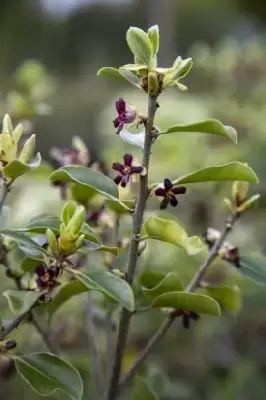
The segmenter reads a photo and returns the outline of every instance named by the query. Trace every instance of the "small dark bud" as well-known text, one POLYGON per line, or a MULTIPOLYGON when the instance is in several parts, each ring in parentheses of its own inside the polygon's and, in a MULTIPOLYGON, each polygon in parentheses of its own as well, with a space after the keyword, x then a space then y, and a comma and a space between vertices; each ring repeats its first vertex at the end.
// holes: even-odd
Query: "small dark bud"
POLYGON ((9 339, 7 340, 2 342, 1 344, 1 348, 6 351, 11 350, 12 350, 17 347, 17 342, 13 339, 9 339))
POLYGON ((13 377, 16 372, 16 368, 15 365, 14 360, 6 356, 1 356, 0 361, 0 376, 3 380, 7 380, 13 377))

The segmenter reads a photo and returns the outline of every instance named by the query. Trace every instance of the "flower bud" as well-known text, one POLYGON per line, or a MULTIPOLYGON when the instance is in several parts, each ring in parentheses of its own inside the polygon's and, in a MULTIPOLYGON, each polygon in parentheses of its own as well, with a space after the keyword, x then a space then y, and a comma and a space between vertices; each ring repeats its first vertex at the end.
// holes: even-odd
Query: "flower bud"
POLYGON ((78 206, 74 214, 71 219, 67 225, 67 229, 69 233, 76 234, 78 234, 83 225, 85 221, 85 210, 83 206, 78 206))
POLYGON ((158 79, 156 72, 150 72, 148 76, 148 91, 149 95, 154 96, 156 96, 158 93, 159 88, 158 79))
POLYGON ((29 137, 29 138, 25 143, 20 154, 19 159, 22 163, 28 163, 33 156, 35 148, 35 143, 36 135, 34 134, 29 137))
POLYGON ((249 208, 253 206, 256 201, 260 198, 260 194, 257 194, 252 196, 247 200, 238 208, 238 212, 240 213, 245 211, 249 208))
POLYGON ((14 350, 12 349, 16 348, 17 344, 15 340, 13 339, 7 339, 9 340, 5 340, 1 342, 0 343, 0 351, 3 350, 1 351, 5 351, 14 350))
POLYGON ((233 183, 232 188, 232 198, 237 208, 242 205, 242 204, 246 199, 249 187, 249 182, 237 181, 233 183))
POLYGON ((16 369, 14 360, 11 358, 5 355, 1 355, 0 360, 0 377, 3 379, 7 380, 11 378, 16 373, 16 369))
POLYGON ((3 119, 2 126, 3 124, 2 128, 2 132, 5 133, 11 134, 13 131, 13 127, 12 122, 8 114, 6 114, 3 119))
POLYGON ((16 144, 18 143, 22 135, 23 131, 23 126, 24 125, 20 124, 19 125, 18 124, 12 133, 12 138, 16 144))
POLYGON ((77 203, 71 200, 70 200, 66 202, 62 209, 60 218, 62 222, 66 225, 68 225, 69 222, 73 216, 77 208, 77 203))
POLYGON ((49 246, 51 251, 54 255, 58 255, 58 245, 56 237, 54 233, 51 229, 48 228, 46 231, 46 235, 48 243, 49 246))

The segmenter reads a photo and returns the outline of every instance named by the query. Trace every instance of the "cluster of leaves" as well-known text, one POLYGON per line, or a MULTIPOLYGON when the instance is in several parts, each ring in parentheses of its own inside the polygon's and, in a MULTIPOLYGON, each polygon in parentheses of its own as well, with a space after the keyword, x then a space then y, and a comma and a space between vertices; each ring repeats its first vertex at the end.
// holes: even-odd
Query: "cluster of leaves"
MULTIPOLYGON (((128 282, 125 262, 118 269, 116 260, 127 254, 130 240, 138 240, 138 257, 145 253, 146 244, 153 240, 175 246, 189 258, 197 261, 206 258, 218 239, 206 240, 207 246, 199 236, 190 236, 182 225, 166 216, 144 216, 144 221, 139 228, 138 237, 131 239, 117 235, 114 243, 109 234, 117 229, 117 222, 132 216, 133 224, 138 204, 134 198, 135 182, 132 178, 136 174, 141 182, 146 182, 149 165, 137 162, 131 154, 124 154, 124 164, 114 162, 113 169, 119 173, 113 180, 100 163, 90 161, 89 152, 79 138, 74 138, 72 149, 53 149, 52 154, 60 167, 51 174, 50 181, 59 188, 63 203, 60 216, 49 214, 36 215, 23 229, 1 229, 2 245, 7 254, 18 250, 22 256, 19 271, 13 271, 5 257, 3 263, 7 275, 17 284, 17 288, 3 292, 11 309, 17 316, 10 322, 1 322, 1 355, 11 359, 20 375, 41 395, 48 396, 58 389, 69 399, 82 399, 82 381, 76 369, 58 356, 48 353, 37 353, 21 356, 10 354, 11 348, 6 338, 21 321, 31 317, 36 308, 41 315, 47 315, 49 323, 58 309, 72 297, 88 291, 97 291, 102 295, 101 306, 108 304, 114 309, 119 307, 133 314, 137 312, 140 305, 169 312, 175 311, 175 317, 182 317, 184 327, 189 328, 191 319, 197 320, 201 314, 221 316, 221 307, 235 313, 239 311, 241 294, 236 280, 231 280, 230 285, 220 284, 213 285, 207 279, 194 287, 187 286, 179 275, 179 270, 170 273, 162 267, 155 271, 148 269, 142 271, 132 285, 128 282), (96 266, 92 267, 89 262, 92 252, 100 253, 96 266)), ((157 67, 157 55, 159 48, 159 31, 157 26, 152 26, 147 33, 137 28, 130 28, 127 33, 127 43, 134 56, 134 63, 118 68, 102 68, 98 74, 122 77, 149 95, 149 100, 156 103, 160 93, 173 85, 183 92, 187 88, 179 82, 192 68, 192 60, 178 57, 170 68, 157 67)), ((176 196, 186 191, 184 185, 217 181, 234 181, 232 198, 226 202, 232 214, 238 217, 256 201, 259 196, 247 198, 247 183, 257 183, 258 179, 254 171, 246 163, 232 162, 204 168, 173 178, 165 177, 164 182, 148 183, 145 189, 144 202, 155 196, 160 197, 160 208, 165 209, 169 204, 175 207, 178 203, 176 196)), ((134 146, 146 150, 147 137, 151 139, 151 146, 160 146, 164 138, 174 133, 200 133, 225 137, 237 142, 237 132, 231 127, 223 125, 220 121, 212 119, 186 124, 174 125, 163 130, 153 125, 153 119, 139 113, 135 107, 130 107, 122 98, 116 104, 118 114, 113 125, 118 128, 116 140, 122 139, 134 146), (127 124, 144 125, 144 131, 136 134, 123 128, 127 124)), ((30 137, 20 152, 17 148, 21 127, 13 128, 9 117, 5 116, 3 122, 3 132, 0 137, 0 155, 3 193, 2 202, 16 179, 40 164, 40 155, 34 163, 29 163, 34 151, 34 136, 30 137)), ((222 243, 214 255, 232 262, 232 247, 222 243)), ((137 381, 135 393, 141 392, 156 398, 145 382, 137 381)))

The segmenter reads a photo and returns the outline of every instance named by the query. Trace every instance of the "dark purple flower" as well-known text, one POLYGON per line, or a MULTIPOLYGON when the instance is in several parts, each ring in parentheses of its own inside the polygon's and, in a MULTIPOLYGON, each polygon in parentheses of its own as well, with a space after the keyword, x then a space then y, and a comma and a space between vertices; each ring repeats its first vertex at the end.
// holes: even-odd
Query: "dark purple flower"
POLYGON ((47 289, 50 290, 54 287, 58 285, 57 278, 59 274, 60 270, 58 267, 52 268, 48 268, 43 265, 39 265, 35 268, 35 272, 37 276, 36 281, 37 286, 40 291, 47 289))
POLYGON ((177 187, 173 187, 173 183, 167 178, 165 178, 163 183, 164 187, 158 187, 155 191, 155 195, 163 198, 160 204, 160 209, 166 209, 169 203, 174 207, 178 206, 178 201, 175 195, 184 194, 186 193, 186 187, 182 186, 177 187))
POLYGON ((177 312, 177 316, 182 317, 182 323, 184 327, 184 328, 189 329, 190 327, 191 320, 195 320, 196 321, 200 318, 199 314, 196 313, 191 311, 178 310, 177 312))
POLYGON ((133 165, 133 156, 130 154, 126 154, 123 156, 124 162, 124 164, 118 163, 113 163, 112 167, 116 172, 117 170, 118 174, 115 178, 114 180, 117 185, 121 184, 122 187, 125 187, 130 180, 133 175, 145 175, 146 171, 144 167, 140 166, 133 165))
POLYGON ((131 107, 127 105, 123 98, 119 98, 116 102, 116 108, 118 115, 113 121, 114 127, 117 128, 117 135, 123 128, 124 124, 134 122, 137 116, 137 114, 136 110, 131 107))

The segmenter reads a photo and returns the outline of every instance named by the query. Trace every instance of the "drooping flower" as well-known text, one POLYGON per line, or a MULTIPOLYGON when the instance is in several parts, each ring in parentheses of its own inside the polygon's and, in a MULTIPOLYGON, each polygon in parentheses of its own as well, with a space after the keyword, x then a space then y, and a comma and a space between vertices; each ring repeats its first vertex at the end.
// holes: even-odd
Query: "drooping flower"
POLYGON ((191 320, 195 320, 196 321, 200 318, 199 314, 196 313, 191 311, 178 310, 176 315, 182 318, 182 323, 184 327, 184 328, 189 329, 190 327, 191 320))
POLYGON ((122 187, 124 187, 129 183, 131 179, 134 181, 134 177, 142 176, 146 174, 146 169, 143 167, 139 165, 134 165, 133 155, 127 153, 123 156, 124 164, 119 163, 117 162, 113 163, 112 167, 116 172, 117 170, 118 174, 115 178, 114 180, 117 185, 121 184, 122 187))
POLYGON ((123 98, 119 98, 116 102, 117 117, 113 120, 114 127, 117 128, 117 135, 121 131, 124 125, 124 124, 128 124, 132 123, 136 120, 137 116, 137 111, 133 107, 128 105, 123 98))
POLYGON ((186 193, 186 187, 182 186, 177 187, 173 187, 173 184, 170 179, 166 178, 165 178, 163 183, 163 187, 157 187, 155 191, 155 195, 159 197, 162 197, 162 201, 160 203, 160 209, 166 209, 169 203, 174 207, 178 206, 178 201, 175 195, 184 194, 186 193))

